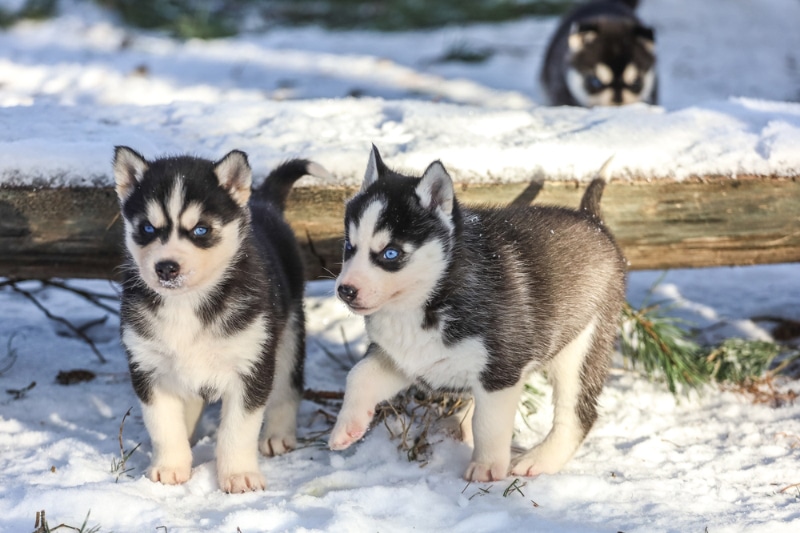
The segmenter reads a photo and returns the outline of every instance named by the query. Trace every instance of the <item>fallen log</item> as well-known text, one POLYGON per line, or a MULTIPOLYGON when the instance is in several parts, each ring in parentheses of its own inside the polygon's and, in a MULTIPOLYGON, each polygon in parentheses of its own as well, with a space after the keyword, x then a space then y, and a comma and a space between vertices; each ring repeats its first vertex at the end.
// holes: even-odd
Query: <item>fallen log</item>
MULTIPOLYGON (((747 176, 729 177, 706 176, 682 180, 614 180, 607 186, 602 202, 604 216, 634 270, 792 262, 800 260, 800 181, 796 178, 747 176)), ((122 250, 122 228, 116 196, 112 188, 58 188, 0 187, 0 276, 26 278, 72 277, 85 278, 114 278, 122 250)), ((308 279, 332 278, 338 271, 341 259, 343 210, 346 200, 356 192, 354 187, 297 187, 290 195, 286 214, 302 246, 308 279)), ((457 184, 459 199, 465 203, 526 203, 577 206, 585 185, 574 181, 532 181, 528 183, 492 184, 457 184)))

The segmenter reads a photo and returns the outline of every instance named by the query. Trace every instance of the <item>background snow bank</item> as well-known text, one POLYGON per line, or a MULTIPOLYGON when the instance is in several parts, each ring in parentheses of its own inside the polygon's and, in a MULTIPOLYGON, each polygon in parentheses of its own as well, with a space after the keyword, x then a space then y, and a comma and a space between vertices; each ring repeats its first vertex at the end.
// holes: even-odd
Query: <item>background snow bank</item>
MULTIPOLYGON (((0 108, 0 123, 24 125, 0 130, 0 179, 8 185, 62 186, 111 185, 110 162, 115 144, 129 145, 150 158, 169 153, 192 153, 216 160, 235 147, 248 153, 257 176, 265 175, 274 165, 289 157, 309 157, 323 164, 336 176, 329 184, 360 184, 371 142, 377 145, 388 164, 420 173, 432 161, 440 158, 456 180, 466 182, 527 181, 536 176, 552 179, 588 179, 611 154, 616 154, 610 170, 614 178, 684 178, 688 176, 735 175, 796 176, 800 171, 800 105, 739 99, 672 111, 640 105, 622 109, 532 108, 528 110, 502 110, 415 101, 388 101, 381 99, 332 99, 307 101, 211 104, 189 103, 140 107, 127 105, 93 109, 89 117, 82 108, 47 105, 0 108)), ((306 178, 300 184, 326 184, 306 178)))
POLYGON ((420 171, 433 159, 441 159, 460 181, 520 181, 543 175, 551 179, 587 178, 614 152, 614 176, 681 179, 693 175, 798 175, 800 165, 800 104, 765 101, 797 101, 800 82, 800 37, 794 25, 800 18, 800 4, 793 0, 736 1, 650 0, 642 3, 642 18, 656 26, 663 107, 590 110, 540 107, 536 75, 554 19, 528 19, 511 23, 385 34, 365 31, 335 32, 314 28, 284 29, 207 42, 183 41, 127 30, 90 2, 62 2, 63 15, 47 22, 18 24, 0 36, 0 184, 49 186, 109 185, 112 145, 126 143, 152 158, 167 153, 188 152, 215 159, 234 147, 249 152, 257 175, 264 175, 281 160, 296 156, 315 158, 337 176, 336 183, 355 184, 362 175, 370 143, 378 144, 389 164, 420 171), (479 64, 442 61, 449 51, 458 49, 491 49, 490 59, 479 64))

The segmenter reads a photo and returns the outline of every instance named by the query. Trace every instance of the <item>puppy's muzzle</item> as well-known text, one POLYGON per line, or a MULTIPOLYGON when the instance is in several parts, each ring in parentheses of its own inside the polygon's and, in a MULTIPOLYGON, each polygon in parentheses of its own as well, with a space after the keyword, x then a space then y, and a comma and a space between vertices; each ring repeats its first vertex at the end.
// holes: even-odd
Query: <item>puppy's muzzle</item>
POLYGON ((167 282, 175 281, 180 274, 180 266, 177 262, 169 260, 161 261, 155 264, 155 271, 160 281, 167 282))

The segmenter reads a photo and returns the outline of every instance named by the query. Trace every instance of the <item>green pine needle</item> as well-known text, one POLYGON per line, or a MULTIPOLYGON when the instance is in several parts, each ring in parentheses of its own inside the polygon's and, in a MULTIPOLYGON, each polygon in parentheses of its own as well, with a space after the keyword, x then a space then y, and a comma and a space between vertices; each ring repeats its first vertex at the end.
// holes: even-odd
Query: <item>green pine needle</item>
POLYGON ((800 357, 800 352, 785 354, 779 364, 775 364, 783 350, 780 345, 771 342, 733 338, 727 339, 716 346, 701 346, 691 339, 689 332, 681 326, 686 323, 678 318, 665 315, 666 309, 657 303, 637 310, 627 303, 623 310, 623 321, 621 339, 621 350, 624 357, 634 366, 641 365, 649 377, 663 376, 672 394, 699 388, 712 382, 738 385, 778 374, 800 357))
POLYGON ((660 305, 656 304, 637 310, 626 303, 623 309, 623 323, 621 339, 622 354, 631 361, 634 366, 640 363, 647 375, 652 376, 662 373, 671 392, 676 395, 679 389, 698 389, 709 381, 709 373, 701 356, 701 347, 689 338, 687 332, 679 325, 683 322, 677 318, 663 315, 660 305))

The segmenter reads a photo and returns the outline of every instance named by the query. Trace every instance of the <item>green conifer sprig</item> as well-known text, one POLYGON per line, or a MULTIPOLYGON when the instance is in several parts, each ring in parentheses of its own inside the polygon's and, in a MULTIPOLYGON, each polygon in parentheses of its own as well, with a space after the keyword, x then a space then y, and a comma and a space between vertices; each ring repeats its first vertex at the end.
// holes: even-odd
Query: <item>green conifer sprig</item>
POLYGON ((653 304, 638 310, 626 303, 623 309, 623 322, 621 338, 621 352, 634 366, 641 365, 648 376, 663 374, 670 391, 674 394, 685 388, 695 389, 701 387, 709 381, 709 372, 700 355, 701 348, 697 343, 690 339, 686 330, 681 327, 682 319, 665 315, 660 304, 653 304))

